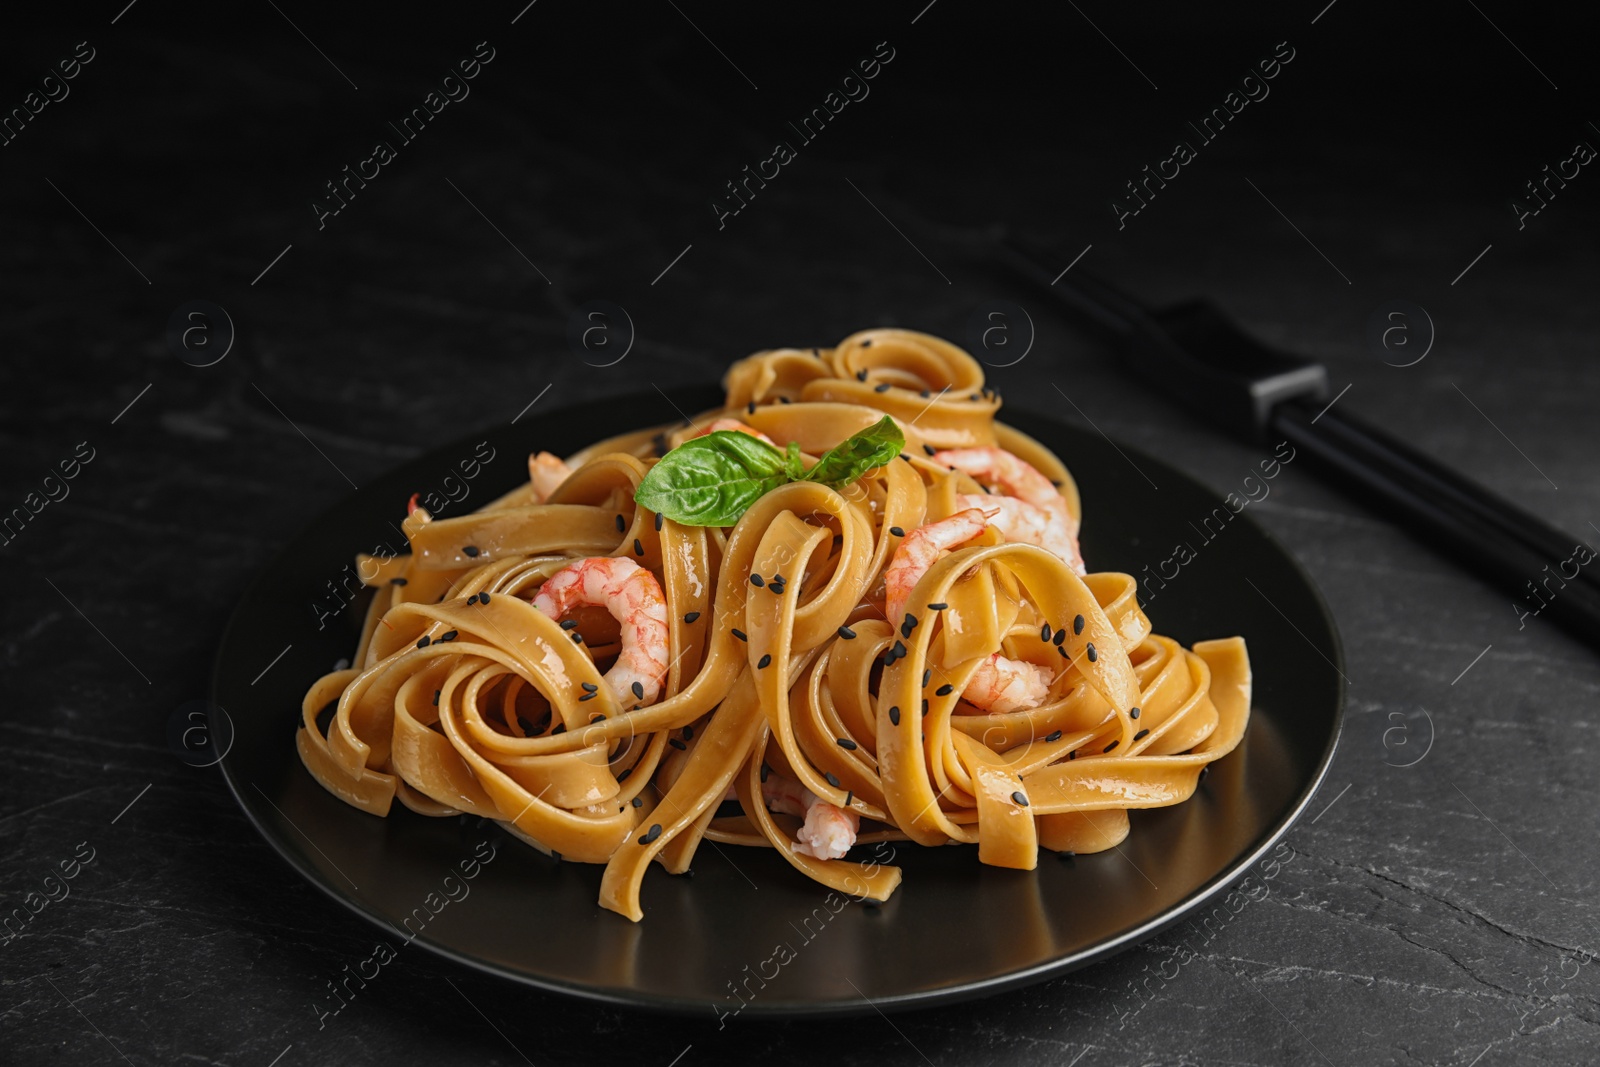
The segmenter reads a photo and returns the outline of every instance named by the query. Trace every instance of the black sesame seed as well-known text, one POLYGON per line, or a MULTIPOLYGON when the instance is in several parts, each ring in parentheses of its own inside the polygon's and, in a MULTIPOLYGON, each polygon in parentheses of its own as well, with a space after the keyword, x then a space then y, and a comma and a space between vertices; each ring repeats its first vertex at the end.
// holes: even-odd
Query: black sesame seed
POLYGON ((427 636, 425 635, 417 641, 416 647, 420 648, 424 648, 428 647, 432 640, 427 636))
POLYGON ((604 721, 607 717, 603 714, 596 713, 590 720, 590 725, 604 721))
POLYGON ((466 604, 468 605, 477 604, 477 596, 478 595, 474 594, 466 600, 466 604))
POLYGON ((1044 740, 1047 742, 1054 742, 1058 740, 1062 737, 1062 731, 1058 729, 1046 736, 1044 740))
POLYGON ((732 636, 741 641, 747 641, 748 639, 746 634, 741 630, 737 628, 731 628, 730 633, 731 631, 732 636))
POLYGON ((639 839, 641 845, 653 843, 660 835, 663 829, 660 823, 652 825, 646 834, 639 839))
POLYGON ((928 398, 931 394, 930 390, 924 390, 920 391, 919 395, 923 398, 928 398))
POLYGON ((898 706, 891 706, 888 711, 888 716, 892 725, 898 726, 900 721, 900 710, 898 706))
POLYGON ((858 380, 863 382, 867 380, 867 372, 864 368, 863 370, 858 371, 856 376, 858 380))
POLYGON ((757 669, 764 669, 770 665, 772 658, 770 654, 764 654, 758 662, 757 665, 757 669))
POLYGON ((475 546, 467 545, 469 546, 464 546, 462 550, 465 555, 474 558, 478 556, 480 550, 475 546))
POLYGON ((391 579, 390 585, 403 586, 408 585, 408 579, 401 577, 391 579))
POLYGON ((686 624, 692 624, 699 618, 701 613, 698 611, 693 611, 686 613, 683 617, 683 622, 686 624))
POLYGON ((754 414, 756 409, 756 405, 753 400, 748 403, 747 408, 748 414, 754 414))
POLYGON ((668 741, 669 746, 681 751, 686 750, 687 746, 684 741, 676 738, 673 738, 668 741))
POLYGON ((1140 717, 1141 711, 1140 707, 1132 707, 1129 713, 1130 718, 1136 720, 1140 717))
POLYGON ((791 399, 786 396, 779 396, 778 400, 780 404, 791 404, 791 399))
POLYGON ((1142 729, 1135 734, 1133 739, 1137 741, 1142 739, 1150 733, 1150 729, 1142 729))
POLYGON ((1108 753, 1117 747, 1121 739, 1114 739, 1103 749, 1103 752, 1108 753))
POLYGON ((583 643, 583 636, 574 630, 570 635, 574 643, 581 644, 583 643))
POLYGON ((858 746, 856 742, 847 738, 837 738, 836 743, 839 747, 852 751, 857 750, 858 746))
POLYGON ((440 698, 442 694, 442 690, 436 690, 434 694, 432 702, 434 706, 438 706, 440 698))
POLYGON ((491 598, 489 592, 479 592, 479 600, 481 604, 487 605, 490 601, 491 598))
MULTIPOLYGON (((641 796, 636 796, 631 799, 631 806, 636 808, 641 807, 643 802, 641 796)), ((624 772, 624 774, 631 773, 631 768, 629 772, 624 772)), ((620 775, 619 780, 620 782, 620 775)))
MULTIPOLYGON (((931 456, 937 455, 937 450, 932 446, 926 443, 922 446, 927 456, 931 456)), ((922 394, 926 396, 926 393, 922 394)))
POLYGON ((1068 761, 1077 759, 1077 754, 1076 749, 1068 753, 1068 761))
POLYGON ((693 739, 694 731, 692 725, 686 725, 682 730, 683 737, 687 740, 693 739))
POLYGON ((771 771, 770 765, 763 761, 760 770, 760 781, 765 784, 771 771))
POLYGON ((1019 805, 1025 807, 1029 806, 1029 802, 1025 794, 1021 790, 1012 792, 1011 797, 1014 802, 1019 805))
POLYGON ((969 395, 969 399, 973 401, 977 401, 981 399, 980 394, 974 393, 969 395))
POLYGON ((573 630, 577 625, 576 620, 572 620, 564 620, 559 624, 562 629, 567 630, 573 630))
POLYGON ((1058 653, 1062 658, 1070 660, 1070 655, 1064 647, 1057 646, 1058 653))
POLYGON ((623 532, 626 530, 626 526, 623 515, 619 513, 615 517, 615 524, 618 532, 623 532))
MULTIPOLYGON (((633 772, 633 768, 628 768, 620 772, 616 777, 616 779, 619 784, 627 779, 633 772)), ((635 800, 636 802, 640 799, 636 797, 635 800)), ((637 802, 634 806, 638 806, 637 802)))
POLYGON ((1085 624, 1085 617, 1080 614, 1075 616, 1073 624, 1073 631, 1075 635, 1081 634, 1085 624))
POLYGON ((1066 636, 1065 629, 1056 632, 1053 638, 1053 643, 1058 646, 1062 645, 1066 636))
POLYGON ((842 625, 838 628, 837 634, 843 639, 848 640, 856 638, 855 632, 848 626, 842 625))
POLYGON ((953 691, 953 685, 949 684, 944 684, 935 691, 937 696, 945 696, 950 695, 953 691))
POLYGON ((841 784, 839 779, 835 775, 830 772, 825 772, 825 778, 829 784, 835 788, 838 788, 841 784))
POLYGON ((448 631, 439 638, 440 642, 452 641, 458 637, 458 631, 454 630, 448 631))
POLYGON ((931 668, 925 670, 922 680, 922 686, 925 687, 931 682, 931 668))
POLYGON ((578 698, 580 702, 586 701, 593 698, 597 695, 595 692, 586 692, 578 698))
POLYGON ((891 650, 897 659, 907 655, 907 650, 905 646, 902 642, 897 640, 891 650))
POLYGON ((860 346, 864 348, 872 346, 872 339, 869 338, 862 341, 860 346))
POLYGON ((929 610, 938 611, 942 611, 948 609, 948 603, 944 602, 935 602, 926 605, 929 610))
POLYGON ((1086 657, 1091 662, 1096 662, 1098 657, 1097 652, 1092 642, 1091 642, 1086 645, 1086 657))
POLYGON ((1050 626, 1047 621, 1041 626, 1040 635, 1042 641, 1049 642, 1052 636, 1052 631, 1050 626))
POLYGON ((657 532, 661 531, 663 527, 665 519, 663 514, 657 512, 654 522, 654 527, 657 532))
POLYGON ((750 584, 760 587, 764 585, 764 581, 760 575, 753 572, 749 577, 750 584))
POLYGON ((897 525, 889 528, 889 532, 894 536, 899 537, 904 537, 905 535, 904 529, 897 525))
POLYGON ((644 552, 641 540, 635 537, 634 542, 634 548, 636 555, 643 556, 644 552))
POLYGON ((921 716, 926 717, 929 712, 929 702, 925 697, 921 702, 921 716))
POLYGON ((844 805, 847 808, 851 806, 853 802, 853 789, 847 793, 844 805))
POLYGON ((635 680, 630 687, 636 699, 644 699, 644 690, 641 682, 635 680))
POLYGON ((874 391, 877 393, 885 393, 890 387, 889 383, 881 383, 875 387, 874 391))

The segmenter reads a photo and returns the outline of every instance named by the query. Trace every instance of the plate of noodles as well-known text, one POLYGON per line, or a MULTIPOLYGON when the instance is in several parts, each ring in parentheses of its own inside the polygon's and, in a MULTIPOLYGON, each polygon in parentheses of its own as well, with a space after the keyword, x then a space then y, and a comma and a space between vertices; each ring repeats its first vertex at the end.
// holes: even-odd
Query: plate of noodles
POLYGON ((1227 499, 1164 463, 1042 414, 1002 409, 978 362, 950 343, 912 331, 873 328, 829 348, 765 350, 731 365, 720 387, 649 393, 546 412, 436 450, 370 483, 312 524, 254 581, 221 640, 212 691, 235 733, 220 766, 260 833, 308 880, 376 924, 386 959, 414 943, 468 965, 550 990, 639 1007, 730 1015, 849 1014, 994 993, 1100 959, 1204 910, 1278 842, 1321 781, 1339 733, 1343 700, 1340 639, 1315 587, 1283 549, 1227 499))

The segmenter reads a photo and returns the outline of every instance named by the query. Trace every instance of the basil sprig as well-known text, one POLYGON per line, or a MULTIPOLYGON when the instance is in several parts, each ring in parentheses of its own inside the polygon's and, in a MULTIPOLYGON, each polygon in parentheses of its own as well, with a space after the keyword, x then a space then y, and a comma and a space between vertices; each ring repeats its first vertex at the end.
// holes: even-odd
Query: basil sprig
POLYGON ((885 415, 879 422, 855 434, 824 454, 811 469, 803 469, 798 443, 792 442, 782 451, 742 431, 719 431, 690 439, 667 453, 646 475, 635 493, 635 503, 681 524, 695 526, 726 526, 734 524, 759 497, 784 484, 797 481, 817 482, 839 490, 895 458, 904 448, 904 435, 893 419, 885 415))

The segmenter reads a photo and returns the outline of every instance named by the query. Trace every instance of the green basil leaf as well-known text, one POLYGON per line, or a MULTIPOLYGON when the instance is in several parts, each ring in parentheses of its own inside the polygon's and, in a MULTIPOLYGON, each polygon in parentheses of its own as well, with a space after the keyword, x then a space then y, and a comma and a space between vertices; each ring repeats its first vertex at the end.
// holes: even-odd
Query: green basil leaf
POLYGON ((879 422, 855 434, 824 454, 805 475, 805 480, 822 483, 839 491, 861 477, 867 472, 890 462, 903 451, 905 443, 903 432, 891 417, 885 415, 879 422))
POLYGON ((720 431, 687 440, 658 461, 641 482, 634 497, 637 503, 678 523, 695 526, 731 526, 763 494, 791 480, 787 473, 784 453, 747 434, 735 431, 720 431))
POLYGON ((789 478, 794 481, 803 480, 805 473, 800 448, 797 442, 792 441, 788 443, 785 461, 785 471, 789 478))

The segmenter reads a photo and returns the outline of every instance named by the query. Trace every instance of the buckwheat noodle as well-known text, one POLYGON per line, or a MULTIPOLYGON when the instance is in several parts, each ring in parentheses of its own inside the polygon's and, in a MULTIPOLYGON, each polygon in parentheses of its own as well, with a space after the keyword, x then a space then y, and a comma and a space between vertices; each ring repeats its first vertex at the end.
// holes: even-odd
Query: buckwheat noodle
POLYGON ((702 841, 771 847, 812 880, 865 899, 886 900, 901 882, 899 867, 819 856, 796 839, 802 820, 761 800, 775 774, 859 819, 859 842, 974 843, 981 863, 1031 870, 1042 849, 1086 853, 1114 847, 1129 833, 1128 810, 1179 804, 1191 795, 1204 768, 1237 746, 1250 714, 1250 667, 1242 638, 1205 641, 1189 649, 1153 632, 1128 574, 1076 572, 1067 560, 1035 544, 1006 542, 994 525, 931 564, 905 601, 909 620, 885 618, 885 571, 917 529, 960 512, 961 498, 993 489, 933 457, 945 449, 1005 449, 1054 481, 1074 527, 1082 515, 1076 486, 1062 462, 1042 444, 994 420, 1001 403, 974 359, 947 341, 907 330, 857 332, 834 348, 767 350, 735 363, 725 376, 726 406, 678 430, 641 429, 585 448, 567 459, 573 473, 544 500, 532 481, 469 515, 437 520, 418 508, 403 521, 410 554, 359 560, 375 593, 351 667, 318 678, 305 695, 296 746, 307 769, 331 793, 370 814, 387 816, 395 801, 425 816, 481 815, 564 860, 605 865, 599 903, 637 922, 642 879, 652 861, 677 874, 688 869, 702 841), (659 455, 720 418, 735 419, 783 446, 794 440, 809 461, 888 413, 904 431, 906 453, 842 490, 796 481, 767 492, 731 527, 695 527, 664 520, 634 503, 635 490, 659 455), (558 620, 532 604, 545 581, 580 558, 630 559, 657 579, 665 605, 666 674, 653 701, 613 692, 604 675, 623 649, 624 629, 603 608, 579 608, 558 620), (963 697, 994 653, 1046 669, 1049 690, 1033 707, 985 711, 963 697), (779 590, 750 576, 782 576, 779 590), (325 733, 318 717, 336 703, 325 733))

